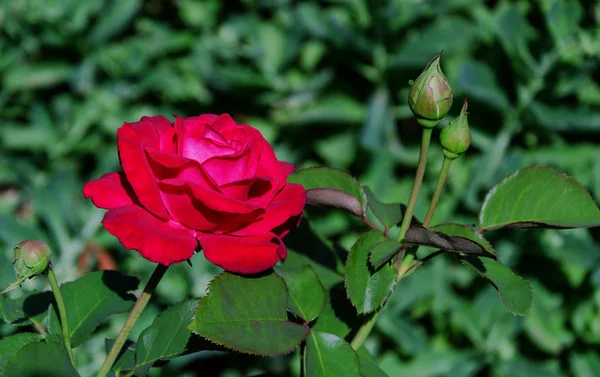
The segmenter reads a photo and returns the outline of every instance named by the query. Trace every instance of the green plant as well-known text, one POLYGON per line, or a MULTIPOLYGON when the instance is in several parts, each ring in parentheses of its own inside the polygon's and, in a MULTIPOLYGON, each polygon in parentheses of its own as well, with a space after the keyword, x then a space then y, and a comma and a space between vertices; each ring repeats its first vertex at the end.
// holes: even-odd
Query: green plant
MULTIPOLYGON (((219 1, 139 2, 114 3, 95 0, 84 2, 6 2, 1 4, 0 119, 0 233, 4 262, 0 264, 0 288, 14 280, 11 265, 13 246, 23 239, 43 239, 54 249, 53 265, 61 281, 70 281, 93 268, 117 266, 145 281, 151 275, 151 266, 120 250, 121 246, 98 226, 103 215, 80 198, 83 183, 119 166, 113 146, 116 128, 145 114, 194 114, 211 111, 231 111, 236 120, 256 126, 271 140, 280 158, 304 166, 323 165, 345 169, 387 203, 409 197, 419 140, 407 100, 409 78, 415 78, 426 60, 443 49, 444 68, 458 100, 469 95, 469 122, 473 125, 471 149, 455 163, 431 223, 454 221, 473 225, 487 189, 509 173, 529 165, 551 165, 576 178, 598 198, 600 190, 596 137, 598 130, 598 8, 591 1, 454 1, 413 3, 393 0, 380 2, 248 1, 226 8, 219 1)), ((417 273, 402 280, 377 322, 366 346, 387 374, 514 376, 581 376, 598 374, 598 265, 598 233, 594 229, 486 232, 502 261, 530 281, 536 293, 530 316, 521 319, 506 314, 492 287, 483 283, 472 273, 442 256, 420 266, 417 273)), ((195 375, 200 368, 208 375, 238 376, 262 373, 295 375, 297 363, 286 358, 248 358, 233 354, 218 354, 208 357, 191 355, 148 372, 154 375, 195 375)), ((202 296, 211 277, 219 272, 196 256, 192 268, 172 266, 130 336, 135 340, 159 311, 188 297, 202 296)), ((343 255, 365 229, 362 223, 343 213, 310 208, 311 226, 343 255)), ((424 220, 442 159, 440 148, 433 148, 415 213, 424 220)), ((89 376, 103 363, 104 344, 90 340, 74 349, 81 373, 89 376)), ((96 329, 97 337, 115 338, 124 319, 113 315, 96 329)), ((0 322, 0 338, 24 331, 0 322)), ((26 290, 45 289, 44 278, 25 282, 26 290)))

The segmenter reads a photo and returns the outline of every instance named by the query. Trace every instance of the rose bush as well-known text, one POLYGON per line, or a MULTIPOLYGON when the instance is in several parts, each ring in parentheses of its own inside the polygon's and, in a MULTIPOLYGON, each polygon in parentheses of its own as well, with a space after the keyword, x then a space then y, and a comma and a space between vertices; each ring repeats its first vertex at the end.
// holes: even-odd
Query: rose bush
POLYGON ((146 117, 135 123, 124 123, 117 133, 118 151, 123 172, 112 172, 86 184, 83 193, 98 207, 108 210, 102 223, 109 233, 117 237, 126 248, 136 250, 145 258, 153 262, 168 265, 190 259, 199 244, 208 260, 228 271, 239 273, 257 273, 274 266, 278 260, 286 258, 286 247, 281 239, 299 222, 306 200, 306 191, 302 186, 285 182, 294 167, 277 159, 272 148, 258 130, 246 125, 239 125, 228 115, 203 114, 197 117, 182 118, 178 116, 173 124, 162 116, 146 117))

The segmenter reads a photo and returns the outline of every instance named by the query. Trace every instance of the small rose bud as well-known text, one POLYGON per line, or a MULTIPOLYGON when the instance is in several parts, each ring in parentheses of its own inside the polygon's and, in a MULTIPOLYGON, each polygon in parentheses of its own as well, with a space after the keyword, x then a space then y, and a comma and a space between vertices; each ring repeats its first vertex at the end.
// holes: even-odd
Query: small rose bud
POLYGON ((429 63, 418 78, 413 82, 409 95, 409 105, 419 124, 425 127, 430 128, 435 127, 439 122, 449 111, 452 105, 453 98, 452 91, 447 79, 443 73, 440 66, 440 55, 436 55, 429 63))
POLYGON ((51 251, 49 247, 45 242, 37 240, 27 240, 19 243, 14 249, 14 257, 13 262, 15 266, 17 278, 30 278, 45 272, 50 262, 51 256, 51 251))
POLYGON ((18 280, 0 293, 2 294, 14 289, 27 279, 32 278, 45 272, 49 268, 51 256, 51 251, 49 247, 45 242, 37 240, 27 240, 19 243, 14 249, 14 255, 13 262, 18 280))
POLYGON ((466 97, 459 116, 444 127, 440 135, 440 142, 443 148, 443 152, 445 156, 451 159, 457 158, 469 148, 471 141, 471 136, 467 119, 467 105, 468 107, 466 97))

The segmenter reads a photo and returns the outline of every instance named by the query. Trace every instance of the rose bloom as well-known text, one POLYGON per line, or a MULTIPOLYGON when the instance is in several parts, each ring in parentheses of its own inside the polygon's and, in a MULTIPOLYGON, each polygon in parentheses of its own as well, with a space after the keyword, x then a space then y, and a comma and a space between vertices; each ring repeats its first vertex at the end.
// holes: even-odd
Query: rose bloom
POLYGON ((99 208, 108 209, 102 222, 103 226, 127 248, 136 250, 147 260, 165 265, 181 262, 190 258, 199 245, 208 260, 228 271, 246 274, 257 273, 273 267, 280 259, 285 259, 287 251, 282 239, 299 222, 306 200, 306 191, 302 186, 286 182, 288 175, 295 169, 292 165, 277 159, 272 148, 258 130, 246 125, 239 125, 228 115, 205 114, 195 117, 184 118, 176 117, 174 125, 162 116, 144 117, 138 122, 124 124, 117 132, 118 151, 123 172, 112 172, 86 184, 82 192, 99 208))

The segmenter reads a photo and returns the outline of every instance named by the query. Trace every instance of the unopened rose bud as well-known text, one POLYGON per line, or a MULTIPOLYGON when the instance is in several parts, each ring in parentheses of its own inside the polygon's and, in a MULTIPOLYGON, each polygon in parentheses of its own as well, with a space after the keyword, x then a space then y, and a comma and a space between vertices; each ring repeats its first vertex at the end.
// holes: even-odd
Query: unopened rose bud
POLYGON ((37 240, 27 240, 19 243, 14 249, 14 255, 13 262, 18 280, 0 293, 5 293, 14 289, 27 279, 32 278, 45 272, 49 268, 51 256, 51 251, 49 247, 45 242, 37 240))
POLYGON ((27 240, 19 243, 14 249, 14 257, 13 261, 16 270, 17 278, 29 278, 42 273, 47 269, 51 258, 51 251, 49 247, 45 242, 37 240, 27 240))
POLYGON ((451 159, 457 158, 469 148, 471 141, 471 136, 467 119, 467 100, 465 99, 464 104, 458 117, 452 121, 446 126, 443 129, 440 136, 440 142, 443 148, 443 152, 445 156, 451 159))
POLYGON ((440 55, 436 55, 429 63, 418 78, 413 82, 409 95, 409 105, 419 124, 425 127, 430 128, 435 127, 439 122, 449 111, 452 105, 453 98, 452 91, 447 79, 443 73, 440 66, 440 55))

